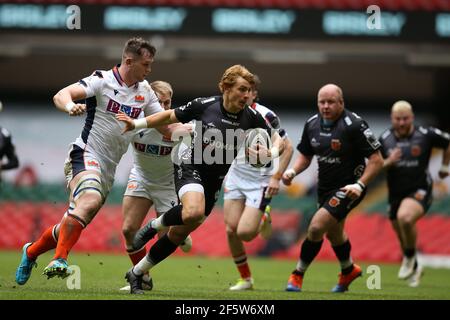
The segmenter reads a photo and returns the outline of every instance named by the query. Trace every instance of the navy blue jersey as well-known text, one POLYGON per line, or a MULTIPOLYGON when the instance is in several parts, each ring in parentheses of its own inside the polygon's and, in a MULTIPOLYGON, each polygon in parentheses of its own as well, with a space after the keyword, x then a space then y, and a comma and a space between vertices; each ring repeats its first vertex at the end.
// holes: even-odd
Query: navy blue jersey
POLYGON ((384 158, 387 158, 393 149, 400 148, 402 153, 401 159, 387 170, 387 178, 390 198, 402 197, 421 188, 427 189, 432 184, 432 180, 428 170, 429 161, 431 153, 433 147, 446 149, 450 142, 450 135, 435 128, 431 127, 426 128, 422 127, 417 127, 409 136, 400 138, 396 136, 392 128, 388 129, 381 135, 380 140, 382 146, 381 150, 384 158))
POLYGON ((365 121, 353 112, 344 109, 342 115, 330 126, 324 126, 323 120, 318 113, 306 121, 301 139, 296 149, 305 156, 317 156, 319 174, 318 185, 319 195, 355 182, 360 178, 365 169, 365 159, 375 152, 380 148, 380 144, 365 121))
POLYGON ((245 138, 245 134, 246 130, 259 127, 270 130, 260 113, 247 106, 240 112, 235 114, 227 112, 223 106, 223 101, 222 96, 213 96, 206 98, 198 98, 192 101, 187 104, 175 109, 175 115, 180 122, 185 123, 196 119, 196 127, 194 136, 188 156, 182 156, 184 163, 189 158, 192 163, 198 165, 202 168, 207 169, 207 174, 221 175, 226 174, 229 167, 236 156, 239 149, 245 138))

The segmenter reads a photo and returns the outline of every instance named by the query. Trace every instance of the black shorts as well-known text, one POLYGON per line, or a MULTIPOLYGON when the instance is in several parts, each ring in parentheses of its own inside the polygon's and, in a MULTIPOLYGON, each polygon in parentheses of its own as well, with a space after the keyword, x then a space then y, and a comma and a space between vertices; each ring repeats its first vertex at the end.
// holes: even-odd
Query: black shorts
POLYGON ((350 198, 346 197, 344 192, 339 189, 336 189, 329 192, 324 193, 321 195, 319 195, 319 206, 324 208, 335 218, 339 221, 345 219, 350 211, 355 207, 362 201, 366 194, 366 190, 364 190, 359 198, 352 200, 350 198))
POLYGON ((420 188, 403 196, 390 196, 389 199, 389 208, 388 206, 389 218, 391 220, 397 220, 397 213, 402 201, 406 198, 411 198, 415 200, 420 203, 423 208, 425 213, 428 211, 432 203, 432 184, 423 188, 420 188))
POLYGON ((188 184, 199 184, 203 186, 205 198, 205 216, 208 216, 211 212, 218 198, 220 190, 221 189, 225 174, 211 174, 211 170, 208 170, 203 166, 182 163, 181 165, 174 164, 174 174, 175 186, 177 195, 182 187, 188 184))

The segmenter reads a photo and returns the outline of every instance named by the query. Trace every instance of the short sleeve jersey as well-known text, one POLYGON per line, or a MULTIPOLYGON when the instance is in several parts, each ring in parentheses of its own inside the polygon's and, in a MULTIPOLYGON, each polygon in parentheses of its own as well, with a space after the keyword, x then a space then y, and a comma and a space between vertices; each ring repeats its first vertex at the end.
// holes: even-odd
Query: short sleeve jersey
POLYGON ((401 159, 387 170, 387 178, 390 197, 403 196, 420 188, 426 188, 432 184, 432 180, 428 170, 429 161, 431 153, 433 147, 446 149, 450 142, 450 135, 447 133, 432 127, 427 128, 419 126, 415 128, 409 136, 400 138, 396 136, 392 127, 381 134, 380 140, 382 147, 381 152, 386 159, 395 148, 400 148, 402 154, 401 159))
POLYGON ((365 121, 356 114, 345 109, 341 116, 330 126, 325 126, 320 115, 318 113, 306 121, 301 139, 297 147, 298 151, 306 156, 316 156, 318 163, 318 187, 319 195, 355 182, 361 177, 365 169, 365 159, 375 152, 380 148, 380 144, 365 121))
POLYGON ((87 117, 81 134, 74 143, 83 149, 87 149, 103 159, 118 164, 122 156, 127 150, 129 144, 135 132, 129 132, 122 134, 123 126, 125 126, 114 117, 120 110, 135 120, 143 111, 146 116, 163 110, 159 103, 157 98, 147 81, 139 82, 129 87, 123 81, 118 71, 118 65, 111 70, 107 71, 96 71, 90 76, 82 79, 78 82, 84 89, 86 93, 87 117))

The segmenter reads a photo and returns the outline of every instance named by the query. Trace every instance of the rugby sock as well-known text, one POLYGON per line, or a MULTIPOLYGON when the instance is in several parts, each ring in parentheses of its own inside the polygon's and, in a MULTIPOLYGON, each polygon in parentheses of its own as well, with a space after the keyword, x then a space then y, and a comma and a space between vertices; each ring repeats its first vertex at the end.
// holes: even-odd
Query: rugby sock
POLYGON ((350 256, 351 246, 350 242, 348 239, 343 243, 341 244, 336 246, 332 246, 336 256, 338 259, 340 263, 341 269, 342 274, 346 274, 350 273, 353 269, 353 262, 350 256))
POLYGON ((72 248, 78 240, 80 236, 82 231, 86 224, 80 218, 73 215, 69 214, 62 220, 60 228, 58 244, 57 245, 55 254, 53 259, 62 258, 66 260, 69 253, 72 248))
POLYGON ((29 259, 34 260, 40 255, 50 250, 55 248, 57 245, 57 238, 56 240, 53 234, 54 229, 56 229, 57 225, 55 225, 46 229, 37 241, 35 242, 27 248, 27 255, 29 259))
POLYGON ((137 275, 141 275, 149 270, 154 266, 166 258, 170 255, 177 249, 178 245, 174 244, 169 238, 167 234, 166 234, 159 239, 158 239, 150 249, 148 253, 145 258, 140 261, 133 269, 133 273, 137 275))
POLYGON ((127 252, 131 261, 132 261, 133 265, 135 265, 143 259, 146 255, 146 250, 145 246, 140 249, 136 251, 133 251, 127 250, 127 252))
POLYGON ((168 211, 161 216, 162 225, 164 226, 183 225, 184 225, 182 218, 182 210, 183 206, 182 205, 178 205, 173 207, 168 211))
POLYGON ((415 256, 416 252, 416 249, 414 248, 405 248, 404 250, 404 254, 407 258, 411 258, 415 256))
POLYGON ((238 256, 234 257, 233 258, 235 263, 242 279, 246 279, 251 278, 251 273, 247 260, 247 255, 244 253, 238 256))
POLYGON ((310 240, 306 238, 303 243, 301 249, 299 262, 297 264, 297 270, 304 273, 308 267, 309 265, 314 259, 319 252, 321 248, 323 241, 323 240, 316 242, 310 241, 310 240))

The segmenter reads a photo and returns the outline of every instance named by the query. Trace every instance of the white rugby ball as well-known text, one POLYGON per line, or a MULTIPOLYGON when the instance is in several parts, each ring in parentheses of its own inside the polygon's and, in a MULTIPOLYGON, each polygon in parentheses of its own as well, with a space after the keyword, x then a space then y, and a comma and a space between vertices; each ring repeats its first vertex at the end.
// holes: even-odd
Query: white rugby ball
POLYGON ((260 168, 268 164, 272 160, 268 157, 264 158, 258 156, 256 157, 250 157, 248 154, 247 149, 250 148, 254 149, 258 149, 258 145, 261 145, 268 149, 272 148, 271 147, 271 139, 269 134, 266 129, 260 128, 253 128, 255 129, 250 129, 246 136, 245 140, 246 156, 246 162, 252 166, 256 168, 260 168))

